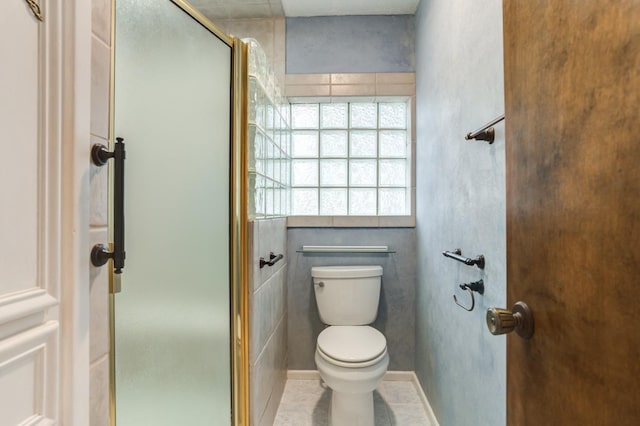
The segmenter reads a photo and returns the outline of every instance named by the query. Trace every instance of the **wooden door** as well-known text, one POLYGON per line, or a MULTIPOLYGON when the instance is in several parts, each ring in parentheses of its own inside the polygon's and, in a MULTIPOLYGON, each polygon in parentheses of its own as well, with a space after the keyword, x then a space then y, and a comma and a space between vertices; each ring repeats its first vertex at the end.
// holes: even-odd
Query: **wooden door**
POLYGON ((39 1, 5 0, 0 3, 0 171, 0 425, 53 425, 84 426, 88 424, 88 283, 89 265, 87 193, 89 162, 89 127, 90 5, 58 0, 39 1), (39 8, 42 20, 35 15, 39 8))
POLYGON ((636 0, 503 0, 506 112, 507 221, 508 299, 510 307, 517 299, 527 302, 534 314, 536 330, 532 340, 524 341, 514 334, 508 337, 507 416, 509 426, 538 425, 640 425, 640 229, 640 2, 636 0))

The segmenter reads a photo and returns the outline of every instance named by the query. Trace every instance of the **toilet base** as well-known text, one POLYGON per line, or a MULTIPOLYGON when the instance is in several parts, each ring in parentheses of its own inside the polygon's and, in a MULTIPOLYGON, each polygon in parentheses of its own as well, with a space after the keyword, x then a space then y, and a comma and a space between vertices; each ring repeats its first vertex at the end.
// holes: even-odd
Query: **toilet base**
POLYGON ((329 417, 330 419, 330 426, 374 426, 374 415, 373 392, 357 393, 343 393, 332 390, 332 394, 329 417))

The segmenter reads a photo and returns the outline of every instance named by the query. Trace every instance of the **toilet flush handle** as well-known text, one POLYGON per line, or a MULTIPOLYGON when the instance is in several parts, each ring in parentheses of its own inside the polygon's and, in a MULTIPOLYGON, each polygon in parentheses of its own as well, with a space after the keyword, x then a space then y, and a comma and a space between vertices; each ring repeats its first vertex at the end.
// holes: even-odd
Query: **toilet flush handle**
POLYGON ((320 282, 322 281, 315 283, 315 285, 322 288, 325 285, 324 282, 320 282))

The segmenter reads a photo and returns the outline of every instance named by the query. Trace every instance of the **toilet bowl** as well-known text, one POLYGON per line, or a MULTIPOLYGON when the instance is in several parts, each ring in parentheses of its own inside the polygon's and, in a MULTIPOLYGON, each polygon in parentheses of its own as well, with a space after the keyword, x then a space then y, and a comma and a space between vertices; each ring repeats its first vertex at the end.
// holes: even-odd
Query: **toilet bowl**
POLYGON ((328 267, 312 268, 316 298, 322 321, 329 326, 318 335, 315 356, 315 362, 321 377, 332 391, 330 410, 330 426, 374 426, 373 392, 382 380, 389 364, 386 340, 383 334, 374 328, 367 325, 374 321, 377 315, 382 271, 381 266, 358 266, 356 267, 328 267))
POLYGON ((365 326, 330 326, 319 335, 315 356, 315 361, 321 377, 332 390, 332 395, 329 415, 333 426, 369 426, 374 424, 373 392, 382 380, 389 364, 389 358, 386 346, 386 340, 382 334, 371 327, 365 326))

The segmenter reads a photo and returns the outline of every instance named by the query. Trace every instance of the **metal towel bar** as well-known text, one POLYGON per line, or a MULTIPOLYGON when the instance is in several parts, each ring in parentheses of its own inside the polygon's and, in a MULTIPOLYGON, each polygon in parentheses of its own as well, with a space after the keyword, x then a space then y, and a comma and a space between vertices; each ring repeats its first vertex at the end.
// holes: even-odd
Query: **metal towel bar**
POLYGON ((505 119, 505 115, 503 114, 480 128, 473 132, 468 133, 465 137, 466 140, 471 140, 471 139, 487 141, 490 145, 494 142, 495 132, 492 126, 496 124, 505 119))

